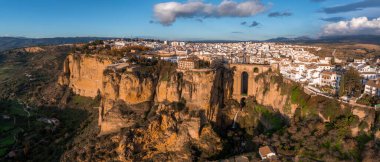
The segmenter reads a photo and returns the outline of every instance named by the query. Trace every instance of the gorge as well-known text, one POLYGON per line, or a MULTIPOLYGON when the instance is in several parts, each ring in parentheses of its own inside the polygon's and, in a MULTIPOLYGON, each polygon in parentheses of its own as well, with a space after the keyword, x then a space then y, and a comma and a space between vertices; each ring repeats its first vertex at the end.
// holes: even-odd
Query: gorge
MULTIPOLYGON (((11 102, 16 95, 28 104, 41 110, 29 110, 31 115, 30 120, 35 119, 42 110, 48 111, 44 116, 58 118, 62 123, 57 129, 51 132, 51 148, 56 148, 57 152, 50 156, 61 161, 196 161, 219 160, 243 156, 255 161, 261 160, 257 152, 260 146, 270 145, 275 149, 280 161, 292 161, 296 158, 306 161, 312 159, 339 161, 340 160, 355 161, 375 158, 378 151, 376 143, 380 134, 378 130, 379 124, 378 112, 368 109, 353 106, 320 96, 311 96, 305 93, 302 86, 284 78, 278 72, 276 66, 252 64, 215 64, 206 69, 182 70, 178 69, 176 64, 160 60, 130 57, 126 62, 117 57, 103 54, 83 54, 73 53, 66 50, 51 61, 38 61, 29 67, 27 72, 34 75, 36 71, 49 77, 42 77, 50 80, 38 86, 25 87, 26 84, 15 85, 15 94, 7 93, 7 87, 3 87, 2 96, 11 102), (52 64, 52 68, 38 68, 52 64), (71 117, 79 121, 72 122, 71 117), (24 94, 23 89, 29 92, 24 94)), ((41 146, 16 142, 14 151, 19 159, 41 159, 31 151, 18 151, 29 147, 33 150, 41 152, 41 146)), ((37 56, 44 56, 56 47, 43 47, 43 51, 37 51, 33 54, 19 50, 17 55, 32 57, 35 61, 37 56)), ((33 130, 21 133, 25 141, 30 135, 42 133, 33 130)), ((35 143, 39 143, 42 139, 36 138, 35 143)), ((14 55, 10 52, 7 57, 14 55)), ((47 140, 45 136, 40 137, 47 140)))
POLYGON ((317 115, 324 121, 331 121, 342 113, 338 110, 351 111, 353 116, 358 116, 358 121, 350 130, 355 137, 362 131, 370 133, 370 127, 374 126, 375 118, 375 112, 352 107, 346 104, 338 103, 322 97, 314 96, 309 96, 303 92, 302 87, 283 78, 279 75, 275 66, 248 64, 240 64, 220 65, 211 69, 181 70, 176 70, 174 66, 162 65, 153 65, 154 69, 147 66, 129 64, 123 68, 117 68, 118 64, 112 64, 115 60, 96 55, 92 56, 73 54, 67 57, 64 67, 64 71, 59 80, 59 84, 71 88, 74 94, 95 98, 99 95, 101 99, 99 110, 99 119, 100 135, 116 134, 127 131, 132 135, 121 138, 119 144, 125 152, 119 153, 120 158, 124 160, 138 159, 143 160, 162 158, 161 156, 166 156, 173 160, 181 159, 185 161, 190 160, 195 156, 188 150, 189 144, 202 152, 201 158, 212 158, 223 152, 222 138, 228 137, 228 132, 234 132, 238 129, 252 135, 259 134, 259 124, 263 127, 261 131, 273 132, 280 129, 296 118, 317 115), (327 105, 334 106, 335 112, 325 113, 327 105), (367 128, 359 128, 360 123, 366 123, 367 128), (142 128, 133 128, 140 123, 144 123, 142 128), (135 136, 139 132, 144 133, 140 138, 135 136), (241 108, 241 102, 248 103, 241 108), (132 145, 126 141, 134 141, 132 145), (136 151, 136 143, 140 149, 136 151), (132 153, 138 151, 137 156, 132 153), (148 128, 148 132, 142 131, 148 128), (144 151, 146 155, 139 153, 144 151))

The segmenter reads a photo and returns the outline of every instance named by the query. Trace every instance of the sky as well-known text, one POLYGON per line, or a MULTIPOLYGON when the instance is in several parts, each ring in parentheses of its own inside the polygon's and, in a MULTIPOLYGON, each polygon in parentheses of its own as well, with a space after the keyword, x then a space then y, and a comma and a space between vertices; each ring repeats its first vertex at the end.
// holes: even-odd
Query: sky
POLYGON ((43 0, 0 0, 0 36, 15 36, 39 38, 54 37, 94 36, 99 37, 136 37, 175 40, 262 40, 280 37, 299 37, 303 36, 314 37, 337 35, 359 35, 363 34, 380 35, 380 0, 177 0, 43 0))

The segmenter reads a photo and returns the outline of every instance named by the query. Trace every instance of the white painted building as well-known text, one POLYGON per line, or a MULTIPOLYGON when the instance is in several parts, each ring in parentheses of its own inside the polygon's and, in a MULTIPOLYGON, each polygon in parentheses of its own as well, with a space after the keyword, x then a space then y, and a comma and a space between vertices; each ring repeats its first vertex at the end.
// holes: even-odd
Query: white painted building
POLYGON ((335 89, 338 89, 339 88, 339 84, 341 79, 341 75, 336 72, 332 71, 322 71, 320 75, 320 84, 318 85, 323 86, 330 86, 335 89))
POLYGON ((380 79, 376 79, 378 80, 369 80, 366 84, 365 86, 364 93, 374 96, 380 96, 380 79))

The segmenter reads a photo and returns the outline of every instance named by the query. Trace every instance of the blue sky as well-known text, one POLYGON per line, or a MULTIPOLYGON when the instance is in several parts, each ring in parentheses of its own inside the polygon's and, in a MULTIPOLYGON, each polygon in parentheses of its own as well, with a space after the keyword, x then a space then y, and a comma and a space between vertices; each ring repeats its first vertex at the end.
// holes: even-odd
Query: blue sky
MULTIPOLYGON (((0 36, 47 37, 95 36, 106 37, 149 37, 163 39, 181 39, 185 40, 194 39, 198 40, 207 39, 242 40, 260 40, 278 37, 290 37, 307 36, 314 37, 319 36, 326 25, 334 22, 323 21, 321 18, 325 18, 331 20, 349 20, 356 17, 367 17, 370 19, 380 17, 380 4, 373 1, 380 1, 380 0, 262 0, 257 2, 263 5, 265 9, 256 14, 235 17, 233 16, 203 16, 196 13, 192 13, 183 17, 179 16, 176 20, 169 25, 163 25, 155 15, 154 8, 156 4, 167 2, 178 2, 182 4, 190 3, 187 1, 163 0, 0 0, 0 36), (277 12, 276 17, 269 17, 268 14, 277 12), (248 26, 254 22, 259 25, 252 27, 248 26), (279 16, 285 13, 289 13, 284 16, 279 16), (330 10, 323 10, 326 8, 330 8, 330 10), (340 8, 331 8, 336 6, 340 8), (246 25, 242 25, 244 21, 246 25)), ((201 3, 218 6, 223 0, 205 0, 201 3)), ((245 2, 247 0, 232 0, 237 3, 245 2)))

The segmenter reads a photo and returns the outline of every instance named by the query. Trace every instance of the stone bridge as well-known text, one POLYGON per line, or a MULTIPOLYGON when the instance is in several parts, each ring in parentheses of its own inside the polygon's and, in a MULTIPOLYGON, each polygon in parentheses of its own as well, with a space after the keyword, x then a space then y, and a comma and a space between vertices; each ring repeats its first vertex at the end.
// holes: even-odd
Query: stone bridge
POLYGON ((255 77, 261 73, 267 72, 271 69, 278 69, 276 68, 278 67, 269 65, 261 64, 230 64, 230 68, 235 69, 234 73, 233 94, 233 98, 239 101, 243 98, 254 95, 256 90, 254 87, 258 87, 257 83, 255 81, 255 77))

